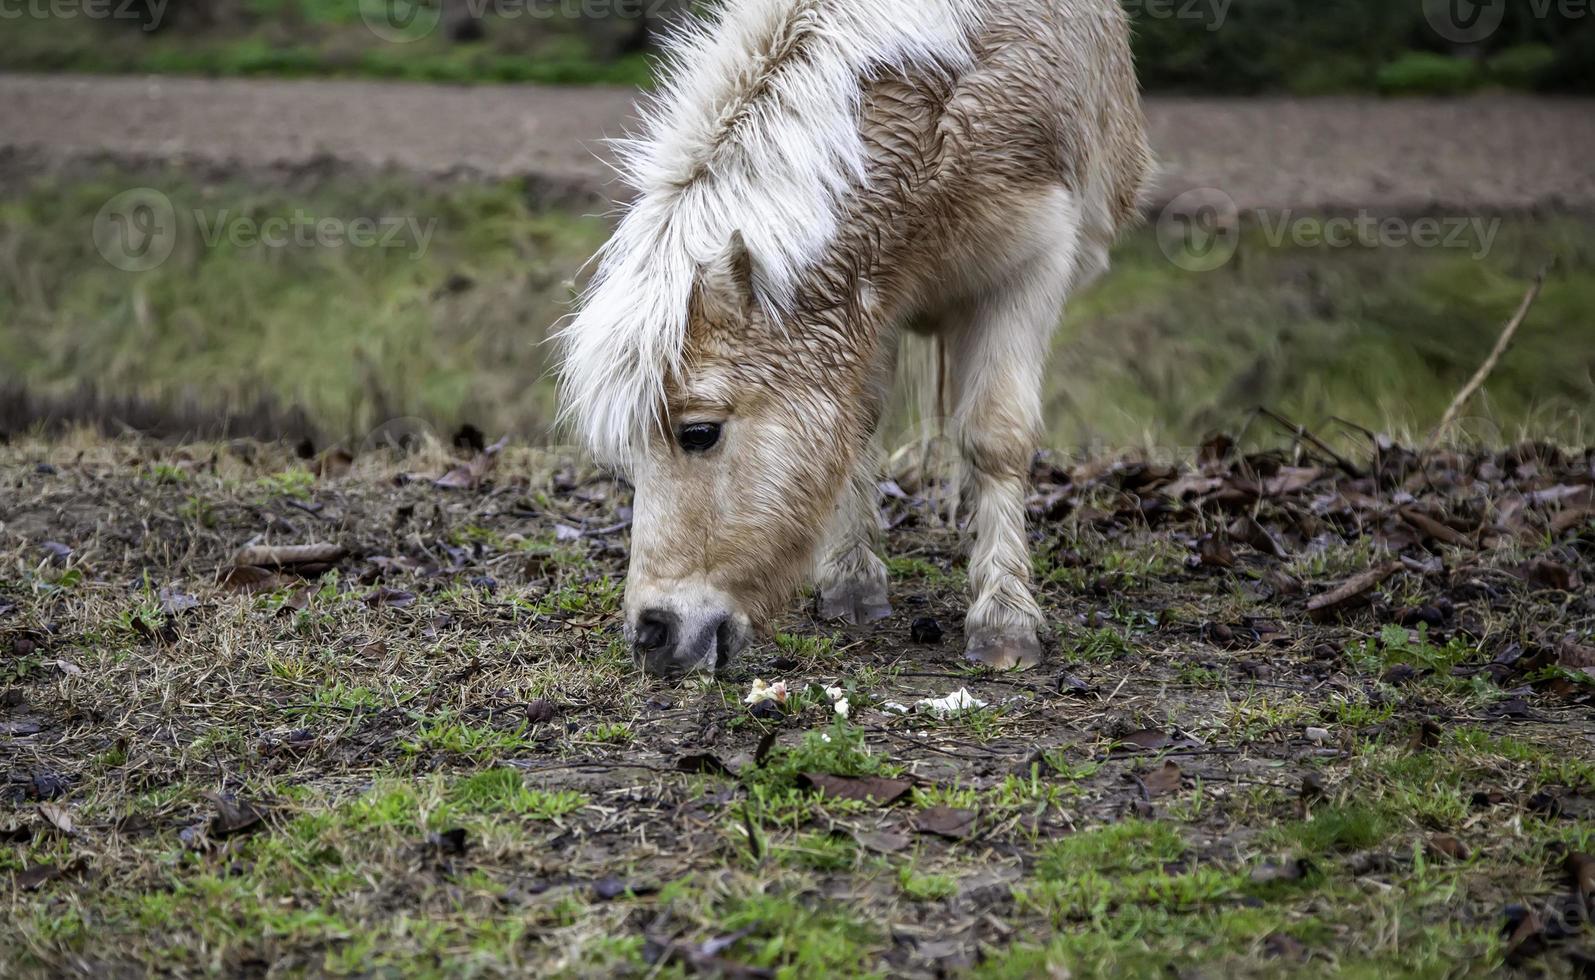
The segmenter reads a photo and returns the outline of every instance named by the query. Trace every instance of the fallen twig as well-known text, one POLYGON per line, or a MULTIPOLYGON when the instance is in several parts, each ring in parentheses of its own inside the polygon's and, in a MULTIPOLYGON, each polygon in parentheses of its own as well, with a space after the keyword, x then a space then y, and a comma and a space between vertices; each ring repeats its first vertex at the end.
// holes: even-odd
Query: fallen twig
POLYGON ((1361 469, 1335 451, 1310 431, 1276 412, 1264 406, 1259 406, 1258 412, 1267 417, 1291 433, 1298 439, 1308 443, 1335 463, 1335 465, 1353 479, 1359 479, 1364 475, 1361 469))
POLYGON ((1307 610, 1314 620, 1339 610, 1351 602, 1362 597, 1404 567, 1400 561, 1387 561, 1355 575, 1334 589, 1314 597, 1307 602, 1307 610))
POLYGON ((336 561, 345 555, 346 549, 338 544, 324 542, 305 545, 280 546, 260 545, 244 547, 233 557, 232 564, 236 566, 253 566, 265 568, 278 568, 312 564, 318 564, 336 561))
POLYGON ((1425 447, 1425 453, 1431 451, 1452 425, 1468 401, 1476 394, 1496 367, 1540 295, 1549 266, 1539 269, 1516 313, 1504 328, 1491 353, 1463 388, 1457 393, 1425 447))

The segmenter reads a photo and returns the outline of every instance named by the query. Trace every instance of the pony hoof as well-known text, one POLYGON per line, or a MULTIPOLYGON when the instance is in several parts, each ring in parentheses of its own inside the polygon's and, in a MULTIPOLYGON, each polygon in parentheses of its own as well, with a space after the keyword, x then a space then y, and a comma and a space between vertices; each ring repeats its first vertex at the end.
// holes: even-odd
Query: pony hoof
POLYGON ((826 620, 842 620, 859 627, 889 617, 891 609, 883 586, 875 583, 849 583, 821 589, 819 595, 819 617, 826 620))
POLYGON ((969 637, 965 651, 965 659, 973 663, 999 671, 1028 669, 1039 664, 1041 659, 1040 641, 1034 632, 1017 634, 1009 633, 974 634, 969 637))

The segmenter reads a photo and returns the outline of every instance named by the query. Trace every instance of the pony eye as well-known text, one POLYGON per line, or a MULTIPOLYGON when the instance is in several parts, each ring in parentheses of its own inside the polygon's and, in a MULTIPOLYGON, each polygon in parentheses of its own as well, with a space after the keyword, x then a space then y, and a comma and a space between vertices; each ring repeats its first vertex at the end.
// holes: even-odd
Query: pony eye
POLYGON ((677 440, 682 449, 688 452, 704 452, 716 445, 720 437, 722 425, 718 423, 703 422, 685 425, 680 428, 677 434, 677 440))

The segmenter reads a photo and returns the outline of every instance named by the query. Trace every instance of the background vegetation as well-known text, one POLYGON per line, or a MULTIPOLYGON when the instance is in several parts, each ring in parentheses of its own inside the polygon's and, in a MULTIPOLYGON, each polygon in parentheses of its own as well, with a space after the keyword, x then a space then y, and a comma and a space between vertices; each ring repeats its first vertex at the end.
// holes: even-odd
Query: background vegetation
MULTIPOLYGON (((129 185, 127 174, 97 180, 41 181, 0 203, 0 361, 11 369, 1 386, 30 393, 23 415, 105 414, 104 395, 124 399, 148 427, 169 432, 275 427, 291 408, 303 429, 331 439, 358 439, 380 423, 407 416, 444 429, 468 421, 486 430, 547 439, 554 412, 548 332, 567 308, 574 274, 607 232, 603 217, 539 208, 517 184, 424 186, 411 181, 332 178, 293 186, 238 182, 204 186, 171 174, 137 178, 169 195, 181 222, 177 249, 159 269, 129 274, 104 261, 88 231, 100 206, 129 185), (272 248, 203 243, 199 226, 223 217, 404 217, 435 227, 428 248, 272 248)), ((1530 433, 1579 441, 1595 406, 1595 329, 1595 228, 1579 218, 1506 219, 1487 256, 1464 249, 1312 248, 1271 244, 1264 228, 1249 228, 1233 261, 1211 273, 1187 272, 1167 260, 1151 228, 1122 243, 1111 275, 1075 301, 1061 331, 1047 395, 1053 445, 1193 443, 1211 427, 1241 428, 1250 409, 1264 403, 1312 426, 1332 415, 1372 428, 1400 432, 1428 428, 1488 352, 1535 271, 1555 259, 1544 295, 1476 407, 1487 420, 1474 434, 1492 443, 1530 433)))
MULTIPOLYGON (((422 40, 401 44, 384 41, 365 27, 361 0, 170 0, 164 7, 143 0, 144 16, 109 20, 22 17, 6 22, 7 43, 0 51, 0 69, 197 73, 219 75, 342 75, 456 82, 533 82, 647 84, 658 25, 688 5, 691 0, 665 0, 647 5, 658 17, 625 16, 636 7, 618 3, 619 17, 530 16, 559 5, 531 0, 507 5, 442 0, 440 27, 422 40)), ((1479 44, 1457 44, 1434 32, 1419 0, 1125 0, 1135 20, 1138 61, 1145 86, 1154 91, 1315 94, 1377 91, 1392 94, 1445 94, 1493 87, 1568 92, 1595 91, 1595 19, 1585 7, 1510 2, 1501 28, 1479 44)))

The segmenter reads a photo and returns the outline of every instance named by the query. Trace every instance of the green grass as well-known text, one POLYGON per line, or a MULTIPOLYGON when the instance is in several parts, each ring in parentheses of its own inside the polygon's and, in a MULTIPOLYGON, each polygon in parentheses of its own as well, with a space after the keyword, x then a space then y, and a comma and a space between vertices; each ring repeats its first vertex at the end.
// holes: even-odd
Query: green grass
POLYGON ((1547 288, 1459 431, 1483 442, 1512 442, 1527 431, 1579 443, 1595 410, 1595 336, 1576 324, 1595 299, 1595 228, 1573 219, 1543 220, 1504 220, 1487 256, 1477 260, 1467 250, 1357 247, 1341 249, 1272 245, 1263 227, 1251 226, 1243 233, 1235 258, 1218 271, 1189 274, 1167 262, 1150 232, 1132 236, 1118 248, 1112 273, 1073 303, 1064 323, 1046 393, 1046 412, 1053 445, 1194 445, 1205 430, 1238 426, 1252 406, 1267 405, 1308 426, 1339 431, 1325 421, 1332 416, 1389 433, 1423 432, 1436 423, 1457 391, 1488 354, 1538 268, 1555 257, 1547 288))
MULTIPOLYGON (((607 232, 602 220, 534 208, 516 184, 425 189, 396 180, 331 180, 292 190, 234 182, 206 188, 175 177, 108 175, 102 179, 34 183, 0 197, 0 353, 13 386, 66 399, 82 386, 159 405, 245 412, 258 403, 297 408, 331 437, 367 441, 378 424, 405 417, 441 430, 468 419, 486 430, 543 439, 555 415, 548 329, 568 308, 570 279, 607 232), (213 225, 220 216, 405 219, 432 230, 426 249, 207 246, 192 212, 213 225), (109 198, 143 184, 171 199, 181 229, 172 256, 151 272, 125 273, 103 260, 88 229, 109 198)), ((1535 268, 1556 257, 1544 294, 1460 430, 1463 437, 1510 443, 1524 433, 1578 442, 1595 407, 1595 336, 1582 328, 1582 312, 1595 305, 1595 225, 1569 219, 1506 220, 1485 258, 1447 249, 1325 249, 1271 244, 1260 227, 1244 235, 1236 258, 1215 273, 1184 272, 1165 259, 1152 229, 1131 235, 1116 251, 1114 272, 1074 301, 1065 320, 1044 394, 1049 441, 1056 446, 1193 445, 1208 429, 1245 429, 1251 408, 1264 403, 1309 426, 1325 428, 1328 416, 1395 433, 1425 431, 1487 354, 1535 268)), ((1176 572, 1180 556, 1156 551, 1109 552, 1090 568, 1037 566, 1040 579, 1070 589, 1103 579, 1130 589, 1176 572)), ((931 587, 958 575, 922 558, 893 558, 892 576, 931 587)), ((187 475, 172 467, 154 478, 181 481, 187 475)), ((301 492, 291 481, 268 492, 301 492)), ((1259 421, 1249 434, 1272 440, 1259 421)))
POLYGON ((499 813, 544 820, 554 819, 579 809, 586 802, 581 795, 570 791, 547 792, 526 786, 523 774, 517 770, 500 768, 484 771, 460 780, 449 787, 445 798, 452 806, 465 810, 493 814, 499 813))
POLYGON ((432 752, 445 753, 477 759, 494 759, 529 749, 532 744, 525 736, 525 725, 508 730, 485 725, 473 725, 446 714, 435 718, 423 720, 418 727, 414 738, 405 742, 405 750, 413 754, 432 752))
MULTIPOLYGON (((0 361, 8 365, 8 381, 41 393, 68 394, 83 385, 161 404, 194 397, 204 404, 242 410, 260 400, 301 407, 324 431, 361 440, 382 422, 415 416, 441 429, 469 418, 500 431, 542 432, 554 415, 551 385, 534 383, 548 374, 548 348, 537 343, 564 310, 568 292, 562 285, 604 237, 600 221, 531 209, 522 188, 511 184, 428 190, 397 182, 336 182, 305 193, 231 183, 211 192, 173 178, 150 176, 36 186, 24 196, 0 198, 0 245, 20 258, 0 268, 0 361), (225 213, 255 218, 412 219, 435 230, 423 255, 406 248, 237 247, 224 239, 208 246, 191 215, 197 208, 212 225, 225 213), (90 230, 97 212, 110 198, 134 186, 150 186, 168 196, 179 219, 175 251, 159 268, 137 273, 122 272, 101 258, 90 230), (462 293, 445 288, 452 281, 474 283, 462 293)), ((154 478, 178 481, 186 476, 170 466, 154 478)), ((299 492, 303 486, 290 481, 267 492, 299 492)))
POLYGON ((499 83, 652 85, 652 67, 646 54, 604 55, 565 18, 521 18, 489 25, 498 37, 475 43, 450 43, 440 31, 410 43, 392 44, 368 30, 361 21, 357 2, 318 4, 308 17, 268 20, 238 29, 203 32, 175 30, 145 33, 130 28, 92 23, 86 18, 14 18, 7 21, 9 44, 0 62, 5 70, 197 75, 229 77, 357 77, 440 83, 499 83))

